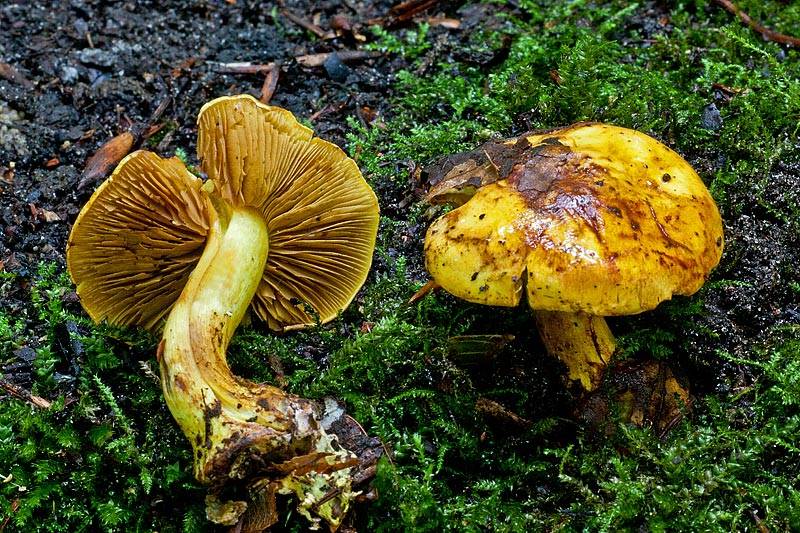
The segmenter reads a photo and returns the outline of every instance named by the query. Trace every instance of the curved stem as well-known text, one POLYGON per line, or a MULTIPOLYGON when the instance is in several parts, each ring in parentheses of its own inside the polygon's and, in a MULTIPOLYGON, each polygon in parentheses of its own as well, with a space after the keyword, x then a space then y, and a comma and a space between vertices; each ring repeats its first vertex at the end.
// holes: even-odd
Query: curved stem
MULTIPOLYGON (((299 510, 310 518, 310 510, 335 526, 342 519, 353 496, 349 489, 349 467, 353 465, 353 455, 338 446, 319 424, 320 415, 316 403, 289 394, 278 388, 241 379, 231 373, 226 361, 226 351, 235 330, 244 316, 262 276, 269 249, 266 223, 255 210, 214 205, 220 213, 210 231, 203 255, 168 317, 160 350, 161 379, 168 407, 194 448, 194 477, 218 492, 231 480, 243 481, 249 488, 258 487, 260 492, 253 499, 262 500, 269 495, 274 516, 274 493, 296 493, 301 501, 299 510)), ((234 525, 245 512, 242 501, 233 506, 217 505, 217 522, 234 525)))
POLYGON ((534 317, 541 337, 547 351, 561 360, 567 366, 569 382, 578 384, 586 394, 598 388, 602 381, 608 364, 611 360, 616 348, 616 341, 604 318, 579 312, 534 311, 534 317))

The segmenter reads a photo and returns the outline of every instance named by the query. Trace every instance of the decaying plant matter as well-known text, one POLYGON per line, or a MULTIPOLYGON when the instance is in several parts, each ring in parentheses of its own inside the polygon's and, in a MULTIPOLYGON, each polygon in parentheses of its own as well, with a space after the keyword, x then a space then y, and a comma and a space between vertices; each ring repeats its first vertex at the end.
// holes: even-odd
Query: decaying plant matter
POLYGON ((212 488, 207 504, 209 519, 247 531, 261 531, 276 521, 275 495, 296 494, 299 512, 316 521, 324 520, 335 531, 358 493, 355 483, 369 467, 358 454, 340 445, 319 405, 269 385, 253 383, 231 374, 225 353, 236 328, 250 311, 277 331, 329 321, 350 303, 369 272, 378 223, 377 199, 355 165, 338 147, 316 138, 287 111, 261 104, 250 96, 232 96, 211 101, 200 111, 198 153, 207 182, 193 176, 177 158, 165 160, 149 152, 136 152, 125 158, 83 209, 71 232, 67 254, 69 269, 84 307, 95 321, 140 325, 164 334, 158 350, 162 384, 167 404, 193 447, 195 478, 212 488))

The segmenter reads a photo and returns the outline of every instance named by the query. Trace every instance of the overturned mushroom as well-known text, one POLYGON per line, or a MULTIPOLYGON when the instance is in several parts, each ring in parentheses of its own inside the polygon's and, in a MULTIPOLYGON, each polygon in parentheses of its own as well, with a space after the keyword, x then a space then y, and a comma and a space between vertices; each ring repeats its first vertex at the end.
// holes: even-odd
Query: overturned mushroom
POLYGON ((525 293, 546 349, 565 363, 569 379, 584 395, 597 389, 616 348, 615 340, 603 317, 641 313, 676 295, 691 295, 699 289, 721 257, 723 238, 721 215, 704 184, 687 162, 656 139, 628 129, 593 123, 581 123, 563 128, 524 135, 516 139, 489 143, 477 150, 448 159, 440 170, 444 176, 427 197, 431 202, 456 200, 464 204, 440 217, 429 228, 425 243, 426 265, 435 281, 451 294, 468 301, 490 305, 516 306, 525 293))
POLYGON ((68 267, 84 307, 95 321, 143 326, 164 333, 159 349, 162 383, 168 407, 193 446, 195 478, 212 488, 207 508, 210 519, 248 531, 261 531, 276 521, 275 494, 297 494, 299 512, 316 521, 324 518, 335 531, 356 495, 352 475, 360 460, 322 427, 320 406, 268 385, 252 383, 232 375, 226 362, 226 351, 235 329, 250 309, 272 329, 283 330, 331 320, 350 303, 367 276, 378 226, 377 199, 353 162, 336 146, 315 137, 286 110, 262 105, 250 96, 222 97, 205 105, 200 112, 198 154, 208 180, 203 184, 176 158, 165 160, 147 152, 135 152, 126 158, 83 208, 70 235, 67 253, 68 267), (226 501, 226 488, 240 482, 249 489, 250 501, 226 501))

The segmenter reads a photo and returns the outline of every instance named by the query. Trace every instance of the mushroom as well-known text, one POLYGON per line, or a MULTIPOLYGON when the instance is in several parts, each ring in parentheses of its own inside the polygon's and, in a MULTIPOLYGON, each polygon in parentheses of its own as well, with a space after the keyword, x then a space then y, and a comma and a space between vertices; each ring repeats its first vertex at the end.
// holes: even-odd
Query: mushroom
POLYGON ((565 363, 569 382, 578 386, 580 395, 597 391, 618 344, 603 317, 634 314, 649 310, 675 295, 693 295, 705 282, 711 269, 718 264, 724 244, 721 217, 711 195, 690 165, 675 152, 647 135, 632 130, 599 123, 580 123, 559 129, 530 133, 511 140, 492 142, 475 151, 457 156, 442 167, 444 178, 430 191, 429 200, 469 197, 465 203, 434 221, 428 230, 425 243, 426 265, 435 282, 452 294, 467 301, 498 306, 517 306, 524 293, 547 351, 565 363))
POLYGON ((243 527, 243 531, 260 531, 276 520, 275 494, 297 494, 300 512, 315 521, 326 520, 335 531, 356 494, 350 476, 359 458, 339 445, 335 436, 325 431, 317 404, 269 385, 253 383, 233 375, 226 362, 226 351, 235 330, 249 310, 274 330, 285 330, 328 321, 349 305, 366 278, 371 263, 379 216, 377 199, 353 160, 332 144, 317 138, 286 110, 263 105, 248 95, 214 99, 200 110, 198 152, 206 182, 192 175, 180 160, 140 151, 125 157, 109 179, 100 186, 78 216, 69 238, 67 256, 68 268, 84 307, 93 320, 122 325, 138 325, 163 334, 158 353, 166 403, 194 449, 194 477, 211 488, 207 511, 213 521, 243 527), (250 490, 251 502, 224 501, 228 484, 240 481, 250 490))

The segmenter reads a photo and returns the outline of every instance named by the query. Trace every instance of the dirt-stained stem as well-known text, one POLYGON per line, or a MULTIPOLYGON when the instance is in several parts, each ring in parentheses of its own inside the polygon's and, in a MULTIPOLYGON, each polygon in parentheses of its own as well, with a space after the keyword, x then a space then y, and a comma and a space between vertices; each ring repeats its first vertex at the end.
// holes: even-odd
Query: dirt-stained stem
POLYGON ((548 353, 557 357, 567 366, 568 372, 567 377, 570 382, 578 384, 587 393, 595 391, 602 382, 608 363, 610 362, 616 348, 616 341, 604 318, 580 312, 542 311, 534 311, 534 317, 542 340, 548 353))
MULTIPOLYGON (((274 495, 295 493, 300 500, 299 511, 311 518, 311 513, 326 520, 334 530, 346 512, 351 498, 349 468, 353 462, 353 455, 337 445, 335 438, 325 432, 319 422, 320 416, 316 403, 289 394, 278 388, 241 379, 231 373, 226 361, 226 351, 234 331, 242 319, 261 279, 269 249, 267 227, 261 215, 249 208, 231 209, 214 200, 219 216, 212 226, 204 253, 167 320, 160 352, 161 377, 166 400, 170 410, 194 448, 194 476, 218 494, 232 480, 246 485, 261 503, 249 506, 271 507, 269 511, 258 509, 258 513, 274 514, 274 495)), ((215 498, 209 509, 209 518, 232 526, 238 524, 247 511, 245 502, 221 502, 215 498)), ((273 516, 261 522, 275 521, 273 516)))

